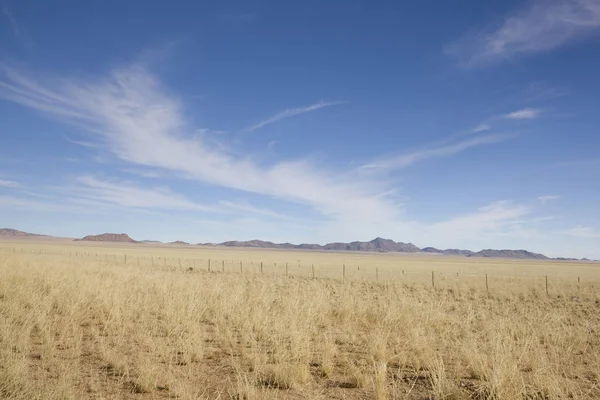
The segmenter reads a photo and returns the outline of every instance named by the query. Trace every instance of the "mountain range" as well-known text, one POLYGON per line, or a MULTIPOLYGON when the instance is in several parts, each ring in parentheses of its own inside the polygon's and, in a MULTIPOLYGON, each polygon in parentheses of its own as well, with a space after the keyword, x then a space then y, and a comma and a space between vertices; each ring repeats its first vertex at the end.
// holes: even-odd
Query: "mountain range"
MULTIPOLYGON (((259 240, 241 241, 229 241, 217 244, 209 243, 198 243, 198 245, 209 246, 241 247, 252 248, 277 249, 315 250, 328 251, 347 251, 380 252, 423 253, 446 255, 456 255, 470 257, 503 258, 547 260, 552 259, 542 254, 532 252, 525 250, 514 250, 504 249, 500 250, 490 249, 485 249, 478 252, 462 249, 439 249, 432 247, 420 248, 411 243, 397 242, 379 237, 367 242, 355 241, 349 243, 335 242, 323 245, 315 244, 307 244, 277 243, 259 240)), ((126 234, 105 233, 98 235, 90 235, 74 240, 79 241, 110 242, 152 244, 162 244, 162 242, 149 240, 139 241, 134 240, 126 234)), ((6 228, 0 230, 0 237, 18 237, 45 236, 6 228)), ((574 258, 557 257, 553 260, 579 260, 574 258)), ((190 245, 188 242, 176 241, 169 244, 190 245)), ((591 261, 586 258, 581 261, 591 261)))
POLYGON ((43 235, 29 233, 13 229, 6 228, 2 228, 1 230, 0 228, 0 236, 5 237, 22 237, 41 236, 45 236, 43 235))

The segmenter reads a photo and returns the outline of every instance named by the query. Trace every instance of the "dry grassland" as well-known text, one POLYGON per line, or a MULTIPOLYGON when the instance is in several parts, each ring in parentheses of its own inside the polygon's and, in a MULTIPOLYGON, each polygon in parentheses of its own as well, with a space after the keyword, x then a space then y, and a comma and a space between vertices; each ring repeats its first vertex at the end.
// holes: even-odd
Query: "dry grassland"
POLYGON ((600 268, 595 264, 472 259, 425 256, 269 251, 136 245, 113 246, 52 242, 7 242, 0 243, 0 398, 13 399, 434 399, 600 399, 600 268), (545 291, 545 275, 550 281, 549 296, 545 291), (346 264, 346 280, 342 279, 342 264, 346 264), (489 275, 489 291, 485 289, 485 274, 489 275), (435 271, 435 289, 431 283, 431 271, 435 271), (311 279, 313 263, 317 279, 311 279))

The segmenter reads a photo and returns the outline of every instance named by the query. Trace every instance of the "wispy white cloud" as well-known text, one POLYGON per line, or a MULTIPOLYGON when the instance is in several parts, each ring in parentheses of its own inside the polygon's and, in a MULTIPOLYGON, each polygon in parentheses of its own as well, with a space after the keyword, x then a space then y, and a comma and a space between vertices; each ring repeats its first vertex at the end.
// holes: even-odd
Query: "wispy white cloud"
POLYGON ((596 0, 530 0, 525 7, 508 16, 498 24, 494 26, 489 26, 481 31, 469 34, 446 47, 446 52, 457 57, 464 66, 471 67, 514 58, 522 55, 546 52, 596 34, 600 31, 600 2, 596 0))
POLYGON ((600 231, 597 230, 591 227, 578 226, 562 232, 563 234, 576 237, 587 238, 600 239, 600 231))
POLYGON ((78 201, 78 199, 60 199, 45 197, 41 198, 37 197, 35 193, 27 193, 27 196, 10 196, 0 195, 0 209, 7 209, 26 210, 29 212, 56 212, 74 214, 107 214, 111 208, 108 204, 98 202, 94 203, 82 201, 78 201))
POLYGON ((481 123, 483 124, 480 124, 471 130, 470 133, 478 133, 486 131, 488 131, 492 128, 491 127, 490 125, 486 123, 481 123))
POLYGON ((529 207, 504 200, 495 202, 486 206, 479 208, 476 212, 456 217, 452 219, 431 225, 431 230, 436 231, 440 230, 458 233, 468 233, 489 231, 493 231, 499 228, 517 224, 521 222, 520 218, 526 215, 531 211, 529 207))
MULTIPOLYGON (((189 125, 182 111, 180 100, 163 87, 156 77, 140 65, 134 65, 114 70, 109 76, 98 79, 37 79, 28 74, 6 66, 0 78, 0 96, 85 128, 114 156, 131 164, 170 171, 180 177, 233 189, 260 194, 307 205, 329 218, 343 218, 373 222, 392 219, 398 214, 398 205, 393 199, 381 195, 387 188, 371 179, 361 179, 329 170, 306 159, 285 160, 269 165, 264 165, 253 159, 251 154, 243 156, 228 153, 226 148, 207 144, 201 135, 194 135, 195 129, 189 125)), ((310 107, 281 113, 270 122, 313 109, 325 107, 334 103, 319 103, 310 107)))
POLYGON ((163 177, 163 174, 157 171, 148 169, 127 168, 123 170, 123 171, 131 174, 140 176, 146 178, 153 178, 155 179, 163 177))
POLYGON ((67 188, 66 194, 72 197, 77 197, 100 202, 112 205, 135 208, 199 211, 214 211, 214 209, 208 206, 198 204, 182 196, 172 192, 169 188, 164 187, 144 188, 138 186, 132 182, 107 181, 98 179, 91 176, 83 176, 78 178, 76 184, 67 188))
POLYGON ((247 132, 251 132, 261 128, 265 126, 287 118, 314 111, 327 107, 343 104, 344 103, 340 101, 330 102, 324 102, 323 101, 304 107, 292 108, 279 112, 268 118, 243 130, 247 132))
POLYGON ((504 117, 508 119, 517 120, 530 119, 534 119, 540 115, 541 111, 542 110, 530 108, 526 108, 524 109, 519 110, 506 114, 504 117))
POLYGON ((12 188, 19 187, 19 183, 11 180, 0 179, 0 187, 5 187, 12 188))
POLYGON ((475 251, 482 248, 495 248, 499 247, 510 248, 523 248, 525 242, 537 235, 535 224, 525 218, 534 211, 529 207, 509 201, 498 201, 466 214, 457 216, 425 227, 423 236, 431 243, 444 243, 453 247, 464 247, 466 242, 475 251))
POLYGON ((14 35, 18 38, 20 35, 20 30, 16 20, 13 14, 12 13, 5 4, 2 4, 1 6, 3 14, 5 15, 9 22, 11 26, 14 35))
POLYGON ((538 200, 545 204, 546 202, 559 199, 560 197, 560 195, 543 195, 545 196, 540 196, 539 195, 538 200))
POLYGON ((65 140, 71 143, 76 144, 83 147, 90 148, 100 148, 99 144, 87 141, 79 140, 71 138, 72 137, 64 136, 65 140))
POLYGON ((492 134, 476 137, 456 143, 428 149, 416 151, 385 159, 362 166, 361 170, 391 170, 404 168, 416 163, 429 159, 453 155, 477 146, 499 143, 514 137, 514 135, 508 134, 492 134))
POLYGON ((282 214, 268 209, 256 207, 246 202, 237 201, 237 202, 225 200, 220 200, 219 205, 225 210, 229 210, 233 211, 237 213, 246 213, 257 214, 270 217, 274 217, 280 219, 292 219, 287 216, 282 214))

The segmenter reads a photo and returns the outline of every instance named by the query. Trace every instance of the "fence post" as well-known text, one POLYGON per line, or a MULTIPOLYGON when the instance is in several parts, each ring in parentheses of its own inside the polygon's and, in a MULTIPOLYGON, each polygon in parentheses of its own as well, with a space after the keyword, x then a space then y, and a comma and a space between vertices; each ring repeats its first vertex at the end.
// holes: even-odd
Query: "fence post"
POLYGON ((208 262, 208 272, 211 272, 211 260, 209 257, 208 262))
POLYGON ((260 269, 261 273, 263 273, 263 263, 261 260, 260 269))
POLYGON ((435 288, 434 272, 433 270, 432 273, 431 277, 432 283, 432 287, 435 288))
POLYGON ((312 277, 314 280, 315 276, 315 273, 314 264, 312 264, 312 277))
POLYGON ((378 266, 377 268, 376 266, 376 280, 378 283, 379 279, 378 266))
POLYGON ((545 278, 545 282, 546 292, 547 296, 549 294, 548 289, 548 277, 546 274, 545 278))
POLYGON ((488 279, 488 275, 486 272, 485 277, 486 287, 486 291, 489 292, 488 279))
POLYGON ((222 260, 222 270, 223 274, 225 270, 224 267, 224 260, 222 260))
POLYGON ((240 263, 240 273, 243 273, 243 264, 241 260, 240 263))

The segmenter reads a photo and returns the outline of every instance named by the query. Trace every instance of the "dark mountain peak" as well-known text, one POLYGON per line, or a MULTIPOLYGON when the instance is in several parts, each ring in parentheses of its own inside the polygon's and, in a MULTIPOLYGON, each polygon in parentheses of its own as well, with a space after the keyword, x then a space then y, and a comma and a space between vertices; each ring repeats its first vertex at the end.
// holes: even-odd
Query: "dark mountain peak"
POLYGON ((254 240, 250 240, 248 241, 229 241, 218 244, 222 246, 233 247, 246 247, 267 248, 276 248, 280 246, 270 241, 254 240))
POLYGON ((432 253, 437 253, 441 254, 445 251, 432 247, 426 247, 421 249, 421 252, 432 253))
POLYGON ((111 233, 103 233, 105 234, 94 235, 90 235, 86 236, 81 239, 75 239, 75 241, 87 241, 106 242, 110 242, 133 243, 139 243, 134 240, 124 233, 119 234, 111 233))
POLYGON ((171 242, 168 244, 181 245, 189 245, 190 243, 184 241, 176 240, 178 241, 171 242))

